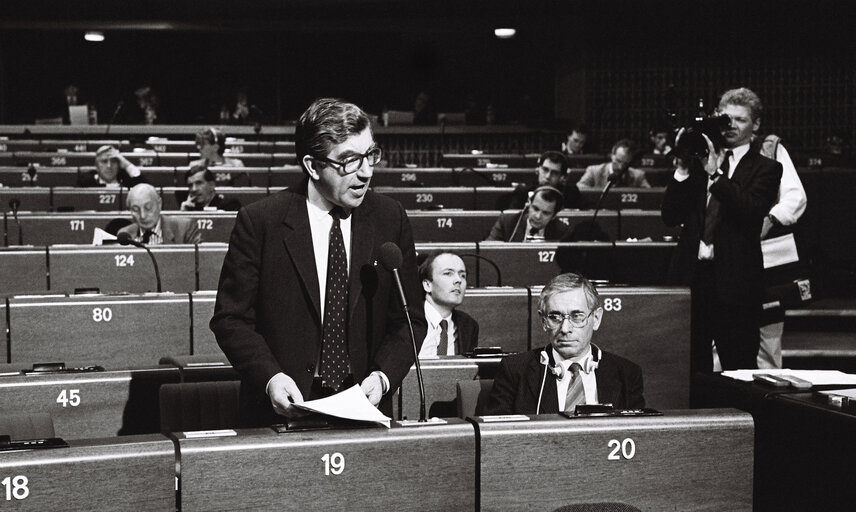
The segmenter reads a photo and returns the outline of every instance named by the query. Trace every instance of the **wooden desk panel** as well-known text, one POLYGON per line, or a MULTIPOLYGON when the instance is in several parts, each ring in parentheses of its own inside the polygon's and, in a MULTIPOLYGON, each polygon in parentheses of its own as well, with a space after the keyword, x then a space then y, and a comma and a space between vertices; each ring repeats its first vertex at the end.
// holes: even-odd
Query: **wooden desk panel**
POLYGON ((89 152, 48 151, 20 151, 14 153, 13 160, 19 165, 38 164, 43 166, 66 167, 77 167, 85 165, 92 165, 95 160, 95 152, 89 152))
MULTIPOLYGON (((615 187, 610 190, 603 200, 601 206, 602 209, 616 210, 631 209, 656 210, 659 211, 662 201, 665 188, 635 188, 615 187)), ((580 192, 585 203, 594 206, 599 198, 602 192, 601 188, 581 188, 580 192)))
POLYGON ((122 153, 132 164, 142 167, 170 167, 183 166, 188 164, 190 160, 189 153, 183 152, 174 152, 176 153, 153 151, 135 151, 122 153))
MULTIPOLYGON (((103 371, 95 372, 13 375, 8 374, 32 367, 32 363, 0 365, 0 410, 12 410, 31 413, 49 413, 52 418, 56 435, 65 439, 83 439, 160 432, 159 389, 162 384, 178 382, 180 375, 178 368, 152 365, 148 368, 103 371)), ((69 368, 82 364, 102 364, 98 357, 87 358, 88 363, 77 363, 67 359, 69 368)), ((35 360, 42 362, 63 360, 61 358, 44 357, 35 360)))
MULTIPOLYGON (((597 289, 603 302, 604 312, 600 327, 591 340, 602 349, 629 359, 642 367, 644 386, 644 395, 648 406, 659 409, 689 408, 689 390, 690 294, 688 288, 643 288, 605 287, 597 289)), ((533 287, 531 306, 532 323, 530 336, 532 348, 543 347, 549 342, 543 331, 537 311, 539 297, 542 287, 533 287)))
POLYGON ((270 187, 297 187, 305 175, 302 169, 299 165, 285 165, 283 166, 275 166, 270 168, 270 187))
POLYGON ((115 219, 126 219, 130 221, 129 212, 112 211, 108 212, 43 213, 22 212, 19 217, 25 240, 29 243, 42 245, 69 244, 87 245, 92 243, 95 227, 105 229, 110 222, 115 219))
POLYGON ((529 323, 530 317, 529 300, 529 292, 527 288, 514 288, 506 287, 498 288, 491 287, 469 289, 460 309, 471 315, 479 324, 479 347, 490 347, 497 346, 502 348, 504 352, 521 352, 529 349, 529 323))
POLYGON ((514 168, 529 167, 533 169, 537 166, 537 162, 540 155, 536 153, 524 154, 471 154, 466 153, 462 154, 443 154, 443 165, 447 167, 469 167, 473 168, 478 167, 482 168, 494 166, 495 168, 510 167, 514 168))
POLYGON ((447 187, 456 185, 453 176, 453 170, 446 168, 385 168, 379 167, 374 169, 371 181, 372 187, 447 187))
POLYGON ((669 227, 664 224, 659 210, 633 210, 628 209, 620 211, 620 236, 615 240, 625 240, 628 238, 642 239, 649 236, 653 241, 664 241, 664 237, 671 237, 675 241, 680 233, 680 227, 669 227))
MULTIPOLYGON (((145 250, 129 246, 50 246, 49 251, 50 281, 50 289, 71 294, 77 288, 96 288, 103 292, 125 292, 138 293, 156 290, 156 280, 151 260, 145 250)), ((149 247, 157 259, 162 279, 163 291, 182 292, 196 291, 196 275, 195 245, 159 245, 149 247)))
POLYGON ((532 420, 507 423, 486 423, 479 417, 476 426, 480 434, 481 510, 554 510, 570 504, 617 502, 628 504, 642 510, 752 510, 752 491, 754 428, 750 414, 727 410, 666 411, 663 417, 569 419, 556 415, 541 415, 532 420))
POLYGON ((75 186, 78 178, 78 167, 32 167, 32 171, 26 166, 9 166, 7 167, 0 167, 0 184, 9 187, 34 187, 38 186, 42 187, 59 186, 75 186))
POLYGON ((415 240, 421 242, 473 242, 485 239, 490 233, 491 229, 500 213, 496 211, 472 211, 450 210, 440 210, 436 211, 408 211, 408 217, 412 227, 415 240))
POLYGON ((97 187, 93 188, 55 187, 52 190, 52 210, 61 212, 95 210, 93 211, 114 211, 123 210, 125 206, 125 196, 127 189, 97 187))
MULTIPOLYGON (((50 211, 51 207, 51 189, 44 187, 2 187, 0 190, 0 202, 4 211, 10 211, 9 206, 11 200, 16 199, 20 201, 19 212, 28 211, 50 211)), ((11 214, 9 217, 11 223, 11 214)))
POLYGON ((216 341, 214 334, 209 327, 209 323, 213 315, 216 296, 216 290, 206 290, 191 293, 192 325, 192 355, 224 355, 216 341))
POLYGON ((178 434, 181 453, 181 509, 185 511, 282 510, 371 510, 375 509, 441 511, 475 509, 475 440, 472 425, 453 418, 448 425, 417 427, 374 428, 277 434, 269 429, 243 430, 236 436, 207 439, 190 439, 178 434), (344 467, 340 474, 334 474, 336 455, 343 457, 344 467), (331 460, 329 474, 325 475, 325 456, 331 460))
MULTIPOLYGON (((479 378, 493 378, 501 360, 501 357, 481 358, 469 358, 462 356, 446 356, 436 359, 420 359, 426 398, 426 412, 429 417, 442 417, 446 418, 458 416, 456 402, 457 394, 456 385, 457 381, 473 380, 479 378)), ((414 364, 403 381, 399 390, 400 405, 399 409, 400 419, 418 420, 420 404, 418 381, 414 364)))
POLYGON ((400 202, 406 210, 427 210, 444 208, 449 209, 477 209, 475 205, 475 190, 470 187, 446 187, 422 188, 414 187, 410 188, 398 187, 373 187, 374 191, 392 198, 400 202))
POLYGON ((0 248, 0 296, 5 296, 26 293, 43 292, 48 290, 46 256, 46 247, 12 247, 10 248, 0 248))
POLYGON ((174 211, 164 211, 163 215, 189 218, 196 222, 199 231, 204 242, 228 242, 235 223, 237 212, 229 211, 206 211, 196 212, 174 211))
POLYGON ((460 186, 464 186, 483 187, 487 186, 494 187, 513 187, 518 184, 522 184, 528 187, 534 187, 537 183, 536 160, 533 165, 520 168, 465 168, 452 170, 455 174, 456 184, 460 186))
POLYGON ((161 294, 120 296, 100 295, 82 295, 67 297, 17 297, 9 299, 9 316, 10 362, 87 360, 106 367, 151 366, 164 354, 190 354, 190 317, 189 294, 161 294))
MULTIPOLYGON (((3 502, 3 510, 30 511, 67 511, 71 510, 128 511, 163 511, 176 509, 175 479, 175 450, 171 441, 162 435, 154 435, 92 440, 70 441, 68 448, 0 453, 0 479, 21 476, 26 477, 28 493, 24 499, 13 498, 3 502)), ((6 498, 4 492, 0 499, 6 498)))
MULTIPOLYGON (((503 285, 521 287, 546 284, 550 279, 563 272, 576 272, 581 273, 591 279, 608 279, 612 271, 611 261, 614 244, 602 242, 554 243, 528 243, 480 242, 479 247, 479 254, 494 261, 500 269, 503 285)), ((480 270, 478 286, 493 285, 496 281, 496 274, 491 266, 482 264, 480 270)))
POLYGON ((218 288, 220 274, 228 247, 228 243, 205 243, 197 245, 197 269, 199 290, 217 290, 218 288))

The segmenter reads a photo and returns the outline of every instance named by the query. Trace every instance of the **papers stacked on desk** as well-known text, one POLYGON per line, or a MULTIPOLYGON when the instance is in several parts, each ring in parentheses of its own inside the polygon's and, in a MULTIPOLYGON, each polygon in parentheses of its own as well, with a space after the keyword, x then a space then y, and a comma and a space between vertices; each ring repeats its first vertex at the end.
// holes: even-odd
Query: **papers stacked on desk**
POLYGON ((748 382, 752 381, 755 374, 781 375, 792 376, 809 381, 814 385, 852 385, 856 386, 856 375, 852 374, 848 374, 837 370, 802 370, 780 369, 748 369, 744 370, 737 370, 723 371, 721 375, 735 379, 748 382))

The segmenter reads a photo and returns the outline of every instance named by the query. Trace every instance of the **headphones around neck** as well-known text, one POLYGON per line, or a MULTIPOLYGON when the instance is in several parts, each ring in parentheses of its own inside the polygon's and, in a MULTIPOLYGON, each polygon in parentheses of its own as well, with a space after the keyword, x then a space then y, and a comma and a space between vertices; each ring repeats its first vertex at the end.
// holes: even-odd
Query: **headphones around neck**
MULTIPOLYGON (((536 408, 536 414, 539 414, 541 401, 547 373, 548 369, 559 381, 564 377, 565 371, 564 367, 554 361, 552 347, 551 345, 547 345, 540 353, 540 364, 545 366, 543 377, 536 408)), ((582 369, 583 372, 588 373, 594 372, 598 368, 602 353, 600 348, 592 343, 592 357, 585 360, 585 365, 582 369)))

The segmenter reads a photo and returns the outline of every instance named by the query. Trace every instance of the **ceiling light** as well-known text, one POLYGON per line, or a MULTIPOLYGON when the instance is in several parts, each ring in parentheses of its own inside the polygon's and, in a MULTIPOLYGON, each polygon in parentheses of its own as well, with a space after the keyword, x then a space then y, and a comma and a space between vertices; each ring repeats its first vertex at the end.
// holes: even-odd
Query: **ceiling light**
POLYGON ((84 36, 85 40, 91 42, 101 42, 105 40, 105 36, 104 36, 103 32, 97 31, 87 31, 84 36))
POLYGON ((496 28, 494 31, 495 36, 500 39, 508 39, 513 38, 516 34, 516 29, 512 28, 496 28))

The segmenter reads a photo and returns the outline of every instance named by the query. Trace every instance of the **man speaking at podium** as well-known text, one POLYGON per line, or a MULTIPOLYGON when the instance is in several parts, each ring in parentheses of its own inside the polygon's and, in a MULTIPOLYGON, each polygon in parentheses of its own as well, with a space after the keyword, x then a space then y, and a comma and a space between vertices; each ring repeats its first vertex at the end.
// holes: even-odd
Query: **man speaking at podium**
MULTIPOLYGON (((389 241, 399 246, 404 256, 399 271, 408 303, 420 304, 413 237, 405 211, 397 202, 368 190, 374 167, 381 159, 381 150, 375 143, 368 116, 358 106, 335 99, 318 99, 300 116, 295 129, 296 154, 306 176, 299 186, 255 202, 239 211, 221 273, 214 315, 210 323, 218 343, 241 376, 240 414, 242 426, 265 426, 299 414, 293 403, 325 397, 359 383, 369 400, 389 416, 391 412, 391 396, 414 362, 409 330, 393 276, 378 264, 381 246, 389 241)), ((424 314, 416 307, 411 311, 417 341, 425 338, 424 314)))
POLYGON ((617 409, 635 409, 644 407, 642 372, 639 366, 626 359, 604 351, 591 343, 592 333, 599 328, 603 313, 598 292, 588 279, 580 275, 567 273, 555 277, 542 290, 539 299, 539 313, 542 327, 549 341, 548 346, 505 358, 501 363, 485 408, 481 413, 486 415, 509 414, 542 414, 564 412, 573 413, 576 406, 583 404, 611 404, 617 409))

